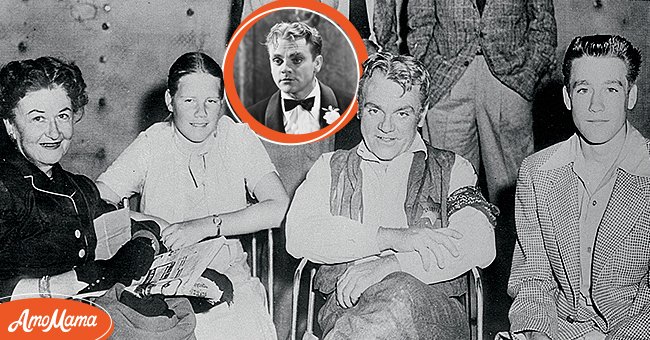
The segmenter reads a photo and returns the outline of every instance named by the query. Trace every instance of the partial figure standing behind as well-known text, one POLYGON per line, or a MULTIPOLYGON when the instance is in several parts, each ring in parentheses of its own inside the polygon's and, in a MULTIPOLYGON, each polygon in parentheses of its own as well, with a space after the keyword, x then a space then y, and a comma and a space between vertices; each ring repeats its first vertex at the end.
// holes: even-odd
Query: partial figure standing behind
MULTIPOLYGON (((485 170, 490 201, 498 205, 503 204, 503 190, 514 187, 518 169, 523 159, 534 151, 531 106, 536 86, 542 77, 553 65, 557 42, 556 25, 552 0, 409 0, 406 6, 408 25, 407 44, 409 53, 424 63, 432 77, 432 87, 428 95, 431 104, 423 131, 424 138, 436 147, 453 151, 468 159, 477 170, 482 163, 485 170)), ((400 12, 394 8, 396 1, 389 1, 390 10, 383 11, 386 16, 400 12)), ((398 21, 394 18, 385 22, 398 21)))
POLYGON ((286 226, 287 251, 294 256, 323 264, 316 277, 316 288, 327 295, 327 302, 318 315, 325 339, 466 339, 469 334, 466 312, 458 298, 467 292, 464 273, 476 266, 486 267, 495 257, 493 224, 495 208, 484 200, 476 186, 477 178, 471 163, 454 153, 427 146, 417 131, 426 113, 429 76, 423 65, 411 57, 379 53, 370 57, 363 65, 364 72, 359 83, 359 115, 363 139, 355 148, 325 154, 318 159, 297 191, 288 214, 286 226))
MULTIPOLYGON (((364 43, 369 55, 378 51, 378 45, 382 45, 389 52, 397 51, 400 43, 396 34, 388 34, 389 31, 394 32, 398 31, 397 23, 396 19, 398 15, 385 15, 384 11, 390 7, 393 11, 402 7, 403 0, 317 0, 337 10, 347 18, 348 18, 358 31, 364 43), (387 5, 391 2, 396 2, 396 5, 387 5)), ((268 3, 272 2, 272 0, 240 0, 242 9, 241 18, 243 20, 255 10, 268 3)))
MULTIPOLYGON (((170 68, 165 98, 172 120, 155 124, 139 135, 136 139, 96 181, 104 199, 115 202, 135 194, 141 194, 140 212, 154 216, 170 224, 162 232, 164 244, 173 250, 193 244, 209 237, 241 235, 279 226, 289 203, 285 190, 263 146, 247 125, 236 123, 224 114, 223 91, 223 77, 221 67, 211 58, 203 53, 193 52, 180 56, 170 68), (259 203, 248 206, 247 193, 256 198, 259 203)), ((229 277, 234 287, 234 303, 229 307, 224 303, 205 313, 197 314, 196 336, 200 339, 275 339, 276 335, 270 316, 267 311, 265 290, 257 278, 252 278, 246 261, 247 256, 238 240, 228 240, 230 255, 229 263, 215 263, 213 268, 229 277)))
POLYGON ((527 339, 650 339, 650 140, 642 136, 627 120, 627 114, 636 104, 638 93, 636 82, 641 62, 640 53, 624 38, 617 36, 586 36, 574 38, 566 51, 563 67, 564 81, 563 96, 566 107, 571 111, 577 133, 564 142, 560 142, 525 159, 521 167, 517 184, 516 205, 517 240, 508 291, 514 299, 509 315, 512 333, 523 333, 527 339))

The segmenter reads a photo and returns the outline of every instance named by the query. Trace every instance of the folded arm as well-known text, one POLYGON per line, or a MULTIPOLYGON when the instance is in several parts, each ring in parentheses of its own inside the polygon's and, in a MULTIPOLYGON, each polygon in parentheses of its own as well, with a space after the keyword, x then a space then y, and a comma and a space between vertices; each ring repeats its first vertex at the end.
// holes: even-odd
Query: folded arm
POLYGON ((475 267, 486 268, 496 257, 494 232, 493 226, 482 212, 470 207, 466 207, 451 216, 448 228, 458 232, 463 236, 459 238, 449 238, 455 245, 458 251, 456 256, 443 247, 441 252, 445 257, 441 264, 439 260, 437 265, 425 266, 419 253, 415 252, 397 252, 395 255, 399 262, 401 270, 410 274, 424 282, 430 284, 445 281, 459 276, 475 267))
MULTIPOLYGON (((426 265, 426 250, 417 252, 409 251, 398 251, 395 255, 399 262, 402 271, 409 273, 424 282, 430 284, 448 280, 459 276, 475 267, 487 267, 494 259, 496 255, 494 232, 494 215, 499 213, 484 199, 476 186, 477 178, 474 168, 469 161, 457 155, 452 169, 448 194, 448 203, 450 212, 448 228, 432 229, 428 231, 439 233, 448 233, 447 237, 442 239, 443 243, 435 248, 428 247, 436 252, 437 265, 426 265), (452 236, 456 234, 461 237, 452 236)), ((406 230, 418 229, 412 227, 406 230)))
POLYGON ((253 190, 253 193, 259 202, 236 211, 216 215, 211 215, 187 221, 172 224, 162 232, 165 245, 173 249, 178 249, 196 243, 203 239, 220 235, 225 236, 247 234, 279 226, 283 219, 289 202, 285 189, 276 172, 270 172, 261 178, 253 190))

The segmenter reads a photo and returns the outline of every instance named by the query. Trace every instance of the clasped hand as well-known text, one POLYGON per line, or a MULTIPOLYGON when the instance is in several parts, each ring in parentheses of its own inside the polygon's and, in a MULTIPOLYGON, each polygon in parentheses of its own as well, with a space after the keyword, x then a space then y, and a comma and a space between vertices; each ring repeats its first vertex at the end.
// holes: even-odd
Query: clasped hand
POLYGON ((455 241, 460 239, 464 236, 456 230, 449 228, 440 228, 436 229, 424 227, 412 227, 402 229, 380 228, 380 243, 384 244, 384 249, 391 249, 397 252, 417 252, 420 256, 425 270, 429 271, 434 261, 441 270, 447 265, 448 259, 459 256, 459 251, 455 241))
POLYGON ((338 305, 344 308, 348 308, 354 306, 360 298, 361 294, 374 284, 378 283, 391 273, 398 271, 400 268, 396 258, 393 256, 386 256, 368 261, 354 264, 347 268, 345 272, 338 278, 336 289, 336 297, 338 305))

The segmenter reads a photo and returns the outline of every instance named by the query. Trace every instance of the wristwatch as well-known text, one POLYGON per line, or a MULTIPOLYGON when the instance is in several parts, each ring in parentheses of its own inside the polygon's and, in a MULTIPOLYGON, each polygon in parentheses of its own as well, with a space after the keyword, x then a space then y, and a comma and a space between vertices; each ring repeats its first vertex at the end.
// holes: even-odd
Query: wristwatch
POLYGON ((216 231, 216 237, 222 236, 221 235, 221 226, 223 221, 222 220, 219 216, 218 214, 213 214, 212 217, 212 222, 215 226, 217 230, 216 231))

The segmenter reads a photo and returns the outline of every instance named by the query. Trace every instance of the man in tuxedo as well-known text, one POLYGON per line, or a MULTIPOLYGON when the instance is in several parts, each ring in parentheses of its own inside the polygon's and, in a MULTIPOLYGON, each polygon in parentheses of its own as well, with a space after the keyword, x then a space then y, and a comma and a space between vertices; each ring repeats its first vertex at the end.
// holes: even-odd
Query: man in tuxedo
POLYGON ((341 115, 351 103, 351 98, 334 90, 317 79, 316 74, 321 70, 324 60, 321 54, 322 46, 322 37, 316 29, 302 22, 295 22, 289 23, 283 22, 274 25, 267 36, 265 44, 268 50, 272 76, 275 83, 279 90, 267 98, 248 108, 249 113, 262 124, 276 131, 291 134, 303 134, 318 131, 336 120, 325 113, 336 111, 341 115))

